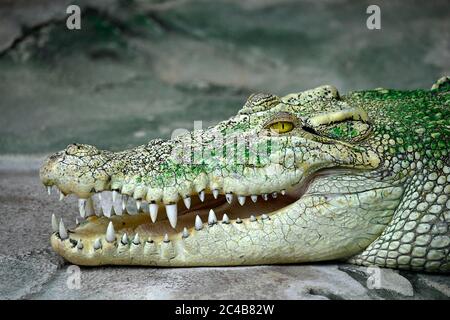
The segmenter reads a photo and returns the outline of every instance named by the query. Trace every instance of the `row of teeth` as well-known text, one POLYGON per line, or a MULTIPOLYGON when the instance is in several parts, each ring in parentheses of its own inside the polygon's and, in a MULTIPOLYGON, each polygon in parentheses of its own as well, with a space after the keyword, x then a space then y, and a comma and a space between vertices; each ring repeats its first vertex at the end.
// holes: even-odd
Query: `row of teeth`
MULTIPOLYGON (((69 238, 69 235, 62 218, 61 218, 58 224, 57 217, 53 213, 51 221, 53 232, 58 234, 61 240, 63 241, 69 238)), ((116 233, 112 221, 110 221, 106 230, 105 239, 108 243, 114 243, 116 240, 116 233)), ((211 209, 208 216, 208 226, 213 226, 218 223, 215 212, 211 209)), ((195 230, 199 231, 203 229, 204 225, 199 215, 197 215, 195 221, 195 230)), ((121 245, 129 245, 129 236, 124 232, 120 238, 121 245)), ((141 240, 137 232, 131 240, 132 245, 141 245, 141 240)), ((97 238, 94 242, 93 246, 95 250, 102 248, 102 242, 101 238, 97 238)), ((185 227, 180 235, 184 239, 189 237, 189 230, 185 227)), ((224 214, 221 223, 226 224, 230 224, 230 220, 227 214, 224 214)), ((76 245, 79 250, 83 249, 83 244, 81 239, 77 241, 76 245)), ((171 242, 167 233, 163 237, 163 242, 167 243, 171 242)), ((256 222, 257 218, 252 214, 249 219, 250 222, 256 222)), ((268 215, 262 214, 260 219, 265 220, 270 219, 268 215)), ((243 221, 238 217, 234 223, 240 224, 243 221)), ((153 243, 153 241, 150 237, 147 242, 153 243)), ((77 220, 77 225, 79 224, 77 220)))
MULTIPOLYGON (((148 206, 144 206, 142 200, 130 198, 126 195, 123 195, 117 191, 112 191, 111 193, 112 203, 104 200, 102 193, 97 193, 100 201, 100 210, 99 215, 103 214, 105 216, 109 218, 114 214, 119 215, 126 213, 127 205, 129 199, 136 200, 134 204, 138 212, 143 210, 148 212, 153 223, 156 223, 159 207, 158 203, 149 203, 148 206), (121 203, 121 206, 118 211, 114 204, 118 199, 121 203)), ((92 198, 92 197, 85 199, 78 199, 78 204, 80 216, 83 218, 96 214, 92 198)), ((178 210, 176 202, 169 204, 165 204, 165 209, 170 225, 175 229, 177 224, 178 210)), ((276 199, 278 196, 278 192, 274 192, 269 195, 266 193, 261 195, 261 198, 266 201, 271 197, 276 199)), ((186 208, 190 210, 191 202, 191 197, 189 196, 182 199, 186 208)), ((234 197, 233 193, 226 193, 225 196, 226 200, 230 205, 233 201, 234 197)), ((246 196, 239 195, 237 197, 238 203, 242 206, 246 203, 246 196)), ((205 199, 205 190, 198 192, 198 197, 202 203, 205 199)), ((217 199, 219 195, 219 191, 215 188, 212 192, 214 198, 217 199)), ((253 202, 256 203, 258 199, 258 195, 251 195, 250 197, 253 202)), ((65 195, 58 189, 60 202, 64 199, 65 195)), ((47 191, 50 196, 52 187, 48 185, 47 191)), ((286 194, 285 190, 281 190, 280 192, 281 196, 286 194)))

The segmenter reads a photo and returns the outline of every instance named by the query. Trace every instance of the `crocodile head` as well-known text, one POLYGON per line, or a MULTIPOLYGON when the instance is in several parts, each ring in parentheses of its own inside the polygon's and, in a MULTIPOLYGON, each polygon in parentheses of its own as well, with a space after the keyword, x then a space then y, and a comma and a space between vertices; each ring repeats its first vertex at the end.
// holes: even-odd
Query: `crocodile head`
POLYGON ((141 146, 121 152, 104 151, 88 145, 74 144, 48 158, 40 170, 41 181, 49 188, 56 185, 62 196, 72 194, 79 198, 80 215, 84 218, 74 229, 67 230, 63 222, 52 218, 53 232, 51 242, 54 249, 69 261, 83 265, 121 264, 126 265, 183 266, 203 266, 296 263, 350 258, 354 263, 429 270, 448 270, 448 233, 438 234, 442 239, 435 249, 429 243, 437 237, 431 235, 432 224, 441 221, 448 223, 448 135, 448 94, 442 89, 409 91, 377 90, 351 93, 341 97, 333 86, 323 86, 315 89, 280 97, 269 94, 253 94, 237 115, 210 128, 185 133, 166 141, 158 139, 141 146), (431 238, 425 245, 425 255, 445 247, 439 259, 427 259, 417 268, 412 252, 419 233, 420 220, 430 212, 418 212, 420 197, 426 197, 424 186, 430 178, 435 178, 432 189, 441 182, 441 187, 427 207, 438 206, 426 233, 431 238), (400 247, 410 245, 409 251, 403 254, 400 247), (446 219, 439 220, 447 205, 446 219), (92 200, 94 195, 100 199, 96 204, 92 200), (411 241, 405 237, 414 232, 411 241))

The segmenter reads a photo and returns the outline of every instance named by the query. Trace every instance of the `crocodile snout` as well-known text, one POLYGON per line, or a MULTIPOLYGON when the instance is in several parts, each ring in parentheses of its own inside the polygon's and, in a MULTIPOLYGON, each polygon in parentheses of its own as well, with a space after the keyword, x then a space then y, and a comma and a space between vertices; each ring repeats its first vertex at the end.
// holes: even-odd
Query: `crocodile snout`
POLYGON ((40 178, 44 185, 48 188, 55 186, 64 194, 68 194, 73 193, 82 198, 86 198, 95 191, 104 190, 110 181, 110 174, 104 168, 104 164, 110 160, 107 152, 102 152, 93 146, 81 144, 70 144, 63 150, 49 156, 45 161, 40 170, 40 178))

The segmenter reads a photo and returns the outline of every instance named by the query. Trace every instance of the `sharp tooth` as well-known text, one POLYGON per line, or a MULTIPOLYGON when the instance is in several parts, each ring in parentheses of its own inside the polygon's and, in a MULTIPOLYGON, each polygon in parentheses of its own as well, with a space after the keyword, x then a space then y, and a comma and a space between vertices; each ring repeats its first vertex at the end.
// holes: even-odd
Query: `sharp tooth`
POLYGON ((149 206, 150 216, 153 223, 155 223, 157 218, 158 210, 158 204, 154 203, 150 203, 149 206))
POLYGON ((222 219, 222 223, 227 224, 229 224, 229 218, 227 214, 224 214, 222 219))
POLYGON ((63 240, 64 240, 68 238, 67 230, 66 229, 63 222, 62 218, 60 219, 59 228, 59 235, 62 241, 63 240))
POLYGON ((217 218, 214 211, 212 209, 209 211, 208 220, 208 224, 211 225, 215 225, 213 224, 217 223, 217 218))
POLYGON ((213 189, 212 192, 214 199, 217 199, 219 194, 219 190, 217 189, 213 189))
POLYGON ((113 203, 116 202, 117 197, 118 193, 116 190, 113 190, 112 193, 112 201, 113 203))
POLYGON ((135 199, 131 198, 131 200, 127 205, 127 210, 126 210, 129 215, 134 215, 138 214, 139 210, 137 208, 137 204, 135 199))
POLYGON ((250 216, 250 221, 253 222, 255 222, 257 220, 255 216, 253 215, 250 216))
POLYGON ((204 202, 205 198, 205 191, 203 190, 198 193, 199 199, 202 201, 200 202, 204 202))
POLYGON ((116 213, 116 208, 113 206, 111 206, 111 211, 110 216, 112 216, 116 214, 119 215, 121 215, 121 213, 116 213))
POLYGON ((102 202, 106 202, 105 199, 102 198, 101 193, 98 193, 98 201, 99 207, 97 212, 96 210, 96 215, 100 217, 103 215, 104 215, 109 217, 111 213, 106 210, 104 210, 102 202))
POLYGON ((226 193, 226 199, 229 204, 231 204, 231 203, 233 200, 233 194, 231 193, 226 193))
POLYGON ((201 230, 203 227, 203 223, 199 215, 197 215, 195 221, 195 229, 197 230, 201 230))
POLYGON ((184 203, 187 209, 189 209, 191 205, 191 200, 190 196, 186 196, 183 200, 184 203))
POLYGON ((268 200, 268 194, 262 194, 262 198, 266 201, 268 200))
POLYGON ((112 203, 109 203, 106 199, 102 199, 100 202, 100 208, 102 209, 103 213, 103 215, 109 218, 111 217, 112 213, 113 207, 112 203))
POLYGON ((82 240, 80 239, 77 244, 77 248, 78 250, 82 250, 84 246, 83 245, 82 240))
POLYGON ((133 244, 135 245, 139 245, 140 243, 140 239, 138 233, 136 233, 132 241, 133 244))
POLYGON ((77 226, 81 225, 80 224, 79 220, 78 219, 77 217, 75 220, 77 226))
POLYGON ((53 186, 48 186, 46 187, 48 195, 50 196, 51 195, 52 187, 53 186))
POLYGON ((286 194, 286 190, 284 189, 282 189, 280 193, 282 193, 280 194, 284 196, 286 194))
POLYGON ((121 242, 123 245, 127 245, 128 243, 128 237, 126 233, 124 233, 121 238, 121 242))
POLYGON ((59 228, 57 220, 54 214, 52 214, 51 221, 52 228, 53 232, 58 232, 59 230, 59 228))
POLYGON ((251 195, 251 199, 255 204, 257 201, 257 195, 251 195))
POLYGON ((263 220, 269 219, 269 216, 266 214, 264 214, 261 216, 263 220))
POLYGON ((241 206, 243 206, 245 204, 246 198, 245 196, 238 196, 238 201, 241 206))
POLYGON ((65 197, 65 196, 62 191, 59 190, 59 201, 62 201, 65 197))
POLYGON ((184 227, 182 234, 182 238, 186 238, 189 237, 189 233, 186 227, 184 227))
POLYGON ((85 208, 86 216, 90 216, 95 215, 95 211, 93 201, 91 196, 89 199, 88 197, 85 208))
POLYGON ((100 238, 98 238, 94 241, 94 245, 93 246, 95 250, 97 250, 101 248, 102 246, 102 244, 100 238))
POLYGON ((127 206, 128 197, 127 195, 123 195, 122 198, 122 210, 125 211, 127 206))
POLYGON ((114 242, 115 240, 115 232, 114 227, 112 221, 110 221, 107 228, 106 235, 106 241, 110 243, 114 242))
POLYGON ((119 195, 119 198, 115 205, 113 203, 112 209, 114 213, 115 214, 121 216, 123 215, 124 211, 124 209, 122 209, 122 197, 123 196, 119 195))
POLYGON ((80 216, 83 218, 85 218, 86 214, 86 204, 87 200, 85 199, 80 199, 78 200, 79 210, 80 216))
POLYGON ((278 195, 277 192, 273 192, 272 195, 273 198, 277 198, 278 195))
POLYGON ((169 220, 171 226, 175 229, 175 228, 177 224, 177 205, 175 204, 170 204, 165 206, 166 210, 166 213, 169 220))
POLYGON ((142 202, 141 200, 136 200, 136 207, 138 212, 139 212, 141 208, 142 202))
POLYGON ((240 224, 241 222, 242 224, 242 220, 239 218, 237 218, 236 221, 236 223, 240 224))
POLYGON ((163 241, 166 243, 170 242, 167 232, 164 237, 163 241))

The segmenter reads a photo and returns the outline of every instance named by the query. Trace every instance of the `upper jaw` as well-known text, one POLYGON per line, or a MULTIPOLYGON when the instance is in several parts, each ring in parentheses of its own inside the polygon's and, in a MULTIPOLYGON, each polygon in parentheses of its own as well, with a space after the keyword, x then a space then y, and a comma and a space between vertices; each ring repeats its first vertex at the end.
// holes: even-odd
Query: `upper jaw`
MULTIPOLYGON (((176 228, 179 214, 195 205, 195 202, 203 202, 208 194, 213 198, 218 198, 221 194, 223 198, 230 203, 234 201, 242 205, 251 198, 254 202, 258 196, 267 199, 278 194, 284 194, 286 189, 293 180, 282 179, 284 184, 260 186, 256 183, 257 188, 243 190, 235 178, 224 179, 216 172, 204 173, 191 166, 181 166, 183 178, 171 176, 168 172, 175 172, 181 167, 174 163, 170 166, 170 160, 163 147, 155 157, 147 157, 145 147, 138 147, 125 152, 113 153, 100 151, 90 146, 76 146, 70 145, 66 150, 56 153, 48 158, 40 169, 40 179, 50 192, 52 187, 56 187, 61 201, 66 195, 73 194, 78 197, 78 207, 81 218, 85 219, 94 215, 110 217, 114 215, 120 216, 129 213, 136 213, 144 210, 150 213, 151 220, 155 222, 159 212, 159 219, 168 219, 172 228, 176 228), (148 161, 143 163, 142 159, 164 158, 164 168, 151 168, 152 164, 148 161), (139 173, 139 169, 146 172, 144 178, 139 173), (99 199, 96 205, 92 199, 99 199), (105 195, 105 190, 111 193, 105 195), (77 154, 81 150, 83 154, 77 154)), ((258 173, 252 176, 259 177, 258 173)), ((54 227, 54 231, 60 228, 54 227)))
MULTIPOLYGON (((186 164, 180 164, 172 160, 166 148, 162 147, 157 153, 149 156, 145 146, 138 147, 128 151, 113 153, 99 151, 90 146, 84 146, 90 152, 79 155, 64 150, 49 157, 41 168, 40 173, 41 180, 45 186, 50 188, 54 186, 58 189, 61 198, 69 194, 75 194, 79 199, 79 209, 82 217, 88 216, 93 206, 90 199, 96 194, 100 195, 103 191, 112 191, 111 197, 117 198, 119 202, 112 211, 112 206, 103 209, 105 215, 109 216, 114 213, 121 214, 126 211, 127 201, 133 201, 134 207, 140 207, 147 204, 154 211, 158 208, 165 208, 167 215, 172 217, 171 224, 175 227, 177 212, 181 206, 189 209, 191 203, 198 199, 203 202, 207 193, 216 198, 221 194, 229 203, 234 199, 241 204, 258 197, 266 199, 271 195, 284 194, 285 190, 300 182, 305 173, 303 168, 292 170, 286 170, 280 165, 275 164, 260 168, 245 168, 240 172, 223 177, 221 170, 212 170, 204 171, 201 166, 186 164), (156 158, 161 162, 159 167, 154 165, 151 161, 156 158)), ((81 148, 77 145, 76 152, 81 148)))
MULTIPOLYGON (((85 217, 92 206, 90 199, 93 195, 106 191, 112 191, 112 196, 122 199, 119 207, 112 210, 111 206, 103 210, 107 217, 114 212, 119 215, 126 211, 127 201, 131 198, 138 210, 146 202, 153 213, 163 206, 172 227, 176 227, 180 204, 189 209, 193 198, 203 201, 207 193, 215 197, 222 194, 229 203, 233 198, 243 205, 248 198, 260 196, 264 199, 273 194, 283 193, 297 186, 302 186, 308 178, 320 169, 336 166, 336 159, 330 156, 333 146, 322 145, 320 149, 314 147, 315 142, 310 142, 309 147, 303 147, 307 140, 299 139, 290 148, 273 153, 262 166, 238 166, 232 170, 228 167, 227 160, 219 157, 206 157, 204 162, 200 164, 182 163, 173 151, 181 144, 171 141, 153 140, 149 144, 126 151, 115 153, 97 150, 95 147, 83 145, 70 145, 67 149, 49 157, 40 170, 41 181, 48 187, 56 186, 62 195, 73 194, 79 197, 80 214, 85 217), (287 169, 285 161, 291 158, 299 162, 287 169)), ((359 160, 361 164, 370 163, 372 156, 368 153, 363 152, 359 154, 351 153, 339 161, 344 163, 359 160)))
POLYGON ((270 140, 272 151, 271 155, 262 155, 261 162, 255 163, 256 157, 263 148, 268 137, 263 136, 259 142, 249 150, 251 161, 248 165, 245 158, 239 159, 236 165, 233 156, 221 155, 222 147, 231 150, 234 146, 234 136, 225 141, 223 146, 212 141, 205 143, 190 139, 190 134, 182 138, 166 141, 155 139, 144 145, 128 150, 116 153, 100 150, 92 146, 74 144, 48 158, 40 170, 40 177, 45 186, 56 186, 64 194, 75 194, 81 198, 87 198, 96 193, 104 191, 115 191, 137 200, 168 204, 176 203, 187 197, 206 192, 250 196, 256 194, 267 194, 289 188, 316 171, 322 168, 348 165, 354 167, 376 168, 380 161, 374 152, 361 148, 357 150, 350 146, 336 146, 309 140, 303 137, 281 137, 270 140))
MULTIPOLYGON (((175 195, 168 198, 163 189, 131 187, 122 186, 122 189, 114 189, 108 188, 100 192, 92 192, 85 194, 78 195, 78 206, 81 217, 86 218, 91 215, 105 216, 109 218, 114 215, 135 214, 141 212, 146 212, 150 214, 151 220, 156 221, 156 217, 165 219, 167 218, 174 229, 177 225, 177 217, 181 214, 200 206, 205 202, 214 203, 220 200, 224 203, 232 203, 237 206, 259 201, 265 201, 286 195, 286 189, 291 189, 292 185, 286 182, 285 187, 281 186, 275 186, 256 188, 245 193, 241 193, 237 192, 232 189, 216 188, 211 188, 211 185, 203 184, 197 193, 195 187, 191 187, 188 193, 181 193, 174 190, 175 195), (97 200, 95 205, 92 200, 97 200), (162 216, 161 212, 165 212, 162 216)), ((61 201, 67 193, 59 189, 60 185, 55 183, 61 201)), ((49 186, 49 191, 53 187, 49 186)))

